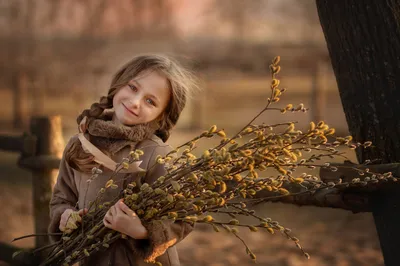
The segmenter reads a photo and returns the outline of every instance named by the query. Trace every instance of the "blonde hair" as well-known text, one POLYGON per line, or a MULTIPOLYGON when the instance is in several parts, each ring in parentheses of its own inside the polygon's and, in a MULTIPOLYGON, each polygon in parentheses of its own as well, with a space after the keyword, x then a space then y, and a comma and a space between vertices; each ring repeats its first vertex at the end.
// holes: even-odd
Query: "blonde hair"
MULTIPOLYGON (((198 88, 197 84, 197 80, 192 73, 176 61, 168 57, 161 55, 140 55, 135 57, 127 63, 116 73, 111 82, 110 88, 107 96, 101 97, 99 102, 92 104, 90 108, 83 111, 77 118, 78 125, 85 116, 89 118, 98 118, 103 114, 104 110, 113 108, 113 98, 119 89, 127 85, 129 81, 136 77, 145 71, 157 71, 165 75, 168 81, 171 91, 171 98, 165 110, 158 119, 158 128, 154 134, 160 137, 165 143, 170 135, 170 131, 176 124, 189 96, 194 90, 198 88)), ((92 165, 87 167, 83 166, 91 163, 94 157, 89 154, 82 156, 82 147, 72 146, 66 157, 70 164, 76 166, 81 170, 87 170, 92 168, 92 165)))

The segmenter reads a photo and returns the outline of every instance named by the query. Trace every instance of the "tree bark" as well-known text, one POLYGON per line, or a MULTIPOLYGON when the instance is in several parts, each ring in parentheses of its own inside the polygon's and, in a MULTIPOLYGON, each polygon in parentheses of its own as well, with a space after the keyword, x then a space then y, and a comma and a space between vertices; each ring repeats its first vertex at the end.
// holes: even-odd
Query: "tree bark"
MULTIPOLYGON (((248 206, 254 206, 264 202, 285 203, 300 206, 310 206, 336 208, 351 211, 354 213, 365 212, 369 212, 371 211, 368 203, 370 198, 361 190, 360 192, 359 187, 354 188, 336 187, 319 189, 315 191, 311 191, 307 188, 302 187, 288 183, 284 183, 282 187, 290 191, 291 195, 281 195, 277 192, 263 190, 259 192, 254 196, 246 201, 245 201, 248 206)), ((370 190, 375 188, 373 187, 367 187, 363 190, 369 189, 370 190)))
MULTIPOLYGON (((356 151, 358 160, 362 162, 368 159, 373 160, 377 163, 394 163, 400 161, 400 114, 397 110, 400 103, 400 70, 398 66, 400 59, 400 0, 389 0, 383 1, 367 0, 363 1, 355 0, 316 0, 319 17, 330 55, 350 133, 356 141, 363 142, 369 140, 373 142, 373 148, 356 151)), ((370 195, 370 201, 386 265, 398 265, 397 240, 400 236, 400 213, 398 209, 400 205, 400 190, 398 185, 394 184, 389 188, 370 195)))
POLYGON ((369 159, 379 159, 383 163, 400 162, 400 112, 396 112, 400 102, 400 70, 398 66, 400 59, 400 0, 379 1, 371 0, 364 1, 352 0, 331 1, 327 0, 317 0, 317 6, 336 78, 343 106, 350 132, 357 141, 373 140, 375 148, 356 151, 359 162, 369 159))

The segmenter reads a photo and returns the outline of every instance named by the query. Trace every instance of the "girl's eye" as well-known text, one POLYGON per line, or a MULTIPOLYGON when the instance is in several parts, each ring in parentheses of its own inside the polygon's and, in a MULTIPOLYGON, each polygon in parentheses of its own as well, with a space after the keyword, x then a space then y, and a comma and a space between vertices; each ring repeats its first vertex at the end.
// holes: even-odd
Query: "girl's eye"
POLYGON ((128 84, 128 86, 129 86, 131 90, 136 91, 137 91, 137 89, 134 85, 128 84))
POLYGON ((147 103, 151 104, 151 105, 155 106, 155 102, 151 99, 150 98, 146 99, 147 103))

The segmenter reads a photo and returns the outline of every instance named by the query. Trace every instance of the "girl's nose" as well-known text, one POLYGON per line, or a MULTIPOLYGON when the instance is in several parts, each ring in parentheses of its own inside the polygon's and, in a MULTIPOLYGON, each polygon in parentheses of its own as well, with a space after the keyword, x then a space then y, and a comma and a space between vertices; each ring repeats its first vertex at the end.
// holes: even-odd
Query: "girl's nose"
POLYGON ((140 101, 139 97, 134 97, 130 98, 130 99, 129 103, 131 107, 131 108, 135 109, 139 109, 140 105, 140 101))

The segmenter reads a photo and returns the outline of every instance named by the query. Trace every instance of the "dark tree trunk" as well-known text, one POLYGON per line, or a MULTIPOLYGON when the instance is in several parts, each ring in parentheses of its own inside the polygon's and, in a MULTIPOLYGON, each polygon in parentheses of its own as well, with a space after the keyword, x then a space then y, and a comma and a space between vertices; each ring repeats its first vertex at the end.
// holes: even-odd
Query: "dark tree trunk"
POLYGON ((399 66, 400 60, 400 0, 387 0, 383 1, 369 0, 362 1, 356 0, 341 0, 337 1, 323 0, 316 0, 321 23, 325 36, 344 109, 350 132, 357 141, 373 140, 375 148, 356 152, 360 162, 369 159, 381 159, 381 163, 400 162, 400 70, 399 66))
MULTIPOLYGON (((400 0, 363 0, 316 0, 317 7, 322 28, 324 32, 349 129, 351 134, 357 142, 371 140, 374 144, 373 148, 365 150, 357 150, 357 157, 360 162, 367 160, 379 160, 375 163, 389 163, 400 162, 400 32, 400 0)), ((398 240, 400 236, 400 188, 394 184, 390 190, 381 191, 372 195, 370 201, 386 265, 399 265, 398 240)))

